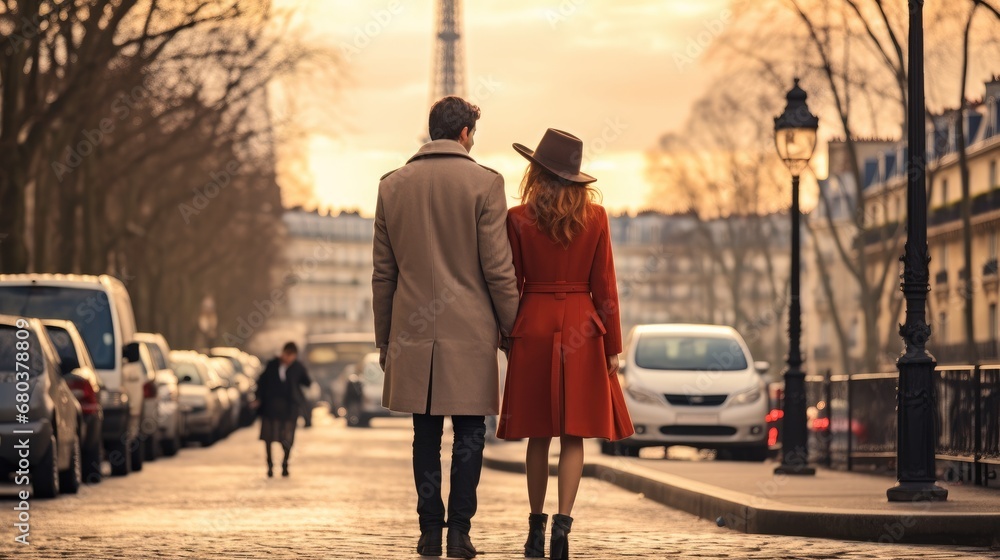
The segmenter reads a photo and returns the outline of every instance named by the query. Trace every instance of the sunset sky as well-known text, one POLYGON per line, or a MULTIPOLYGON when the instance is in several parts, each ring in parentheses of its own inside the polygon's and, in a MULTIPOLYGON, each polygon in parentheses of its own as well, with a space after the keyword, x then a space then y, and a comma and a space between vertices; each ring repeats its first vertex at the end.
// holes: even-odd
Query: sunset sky
MULTIPOLYGON (((702 50, 729 22, 728 0, 599 1, 595 0, 468 0, 464 2, 464 41, 466 60, 467 97, 483 109, 472 157, 504 174, 511 206, 526 162, 509 147, 513 141, 533 147, 547 127, 561 128, 582 137, 588 150, 583 170, 597 177, 605 205, 614 211, 640 209, 650 202, 645 173, 645 153, 663 133, 680 127, 690 106, 707 85, 709 75, 700 59, 702 50)), ((308 143, 309 168, 314 180, 315 204, 328 209, 358 208, 365 216, 373 213, 379 176, 401 165, 420 145, 431 97, 435 23, 434 2, 425 0, 283 0, 283 4, 296 6, 311 35, 341 51, 346 63, 341 90, 328 100, 335 105, 335 135, 314 135, 308 143)))

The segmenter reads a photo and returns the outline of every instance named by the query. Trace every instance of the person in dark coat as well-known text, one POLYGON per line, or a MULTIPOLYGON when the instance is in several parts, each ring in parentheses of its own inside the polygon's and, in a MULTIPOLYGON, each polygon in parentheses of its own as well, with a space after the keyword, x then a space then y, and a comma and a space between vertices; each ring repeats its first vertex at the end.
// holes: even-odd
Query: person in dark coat
POLYGON ((267 461, 267 477, 273 477, 272 443, 276 441, 281 443, 284 454, 282 464, 282 476, 289 476, 288 465, 289 456, 294 440, 294 434, 304 397, 302 389, 309 386, 312 382, 305 367, 297 359, 298 352, 297 347, 292 341, 284 345, 281 355, 270 360, 258 380, 256 394, 261 420, 260 439, 265 442, 267 461))

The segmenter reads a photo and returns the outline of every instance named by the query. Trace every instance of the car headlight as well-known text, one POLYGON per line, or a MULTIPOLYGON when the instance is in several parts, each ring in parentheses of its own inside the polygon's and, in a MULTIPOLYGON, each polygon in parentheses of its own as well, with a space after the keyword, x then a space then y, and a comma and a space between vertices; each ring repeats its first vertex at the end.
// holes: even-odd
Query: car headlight
POLYGON ((756 386, 738 393, 733 396, 733 402, 737 404, 747 404, 755 402, 761 398, 762 392, 760 386, 756 386))
POLYGON ((663 404, 663 400, 661 396, 651 390, 635 385, 628 385, 625 389, 629 396, 638 403, 656 405, 663 404))

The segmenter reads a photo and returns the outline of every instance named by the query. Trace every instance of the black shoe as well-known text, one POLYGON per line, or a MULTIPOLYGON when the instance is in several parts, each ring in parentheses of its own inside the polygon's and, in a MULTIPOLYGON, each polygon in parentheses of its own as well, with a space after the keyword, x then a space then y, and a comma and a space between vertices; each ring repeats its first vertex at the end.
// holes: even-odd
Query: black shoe
POLYGON ((288 477, 289 475, 288 465, 283 463, 282 468, 282 476, 284 477, 288 477))
POLYGON ((529 514, 529 534, 524 547, 525 552, 524 556, 530 558, 544 558, 544 545, 548 515, 544 514, 529 514))
POLYGON ((447 539, 447 556, 450 558, 456 558, 467 559, 476 557, 478 553, 472 543, 468 533, 458 529, 449 528, 447 539))
POLYGON ((269 478, 273 477, 273 464, 269 462, 267 466, 267 477, 269 478))
POLYGON ((573 518, 565 515, 557 514, 553 516, 553 522, 550 546, 550 556, 551 560, 568 560, 569 556, 568 549, 568 534, 570 534, 573 518))
POLYGON ((422 532, 417 546, 417 553, 422 556, 442 556, 442 529, 438 528, 425 531, 422 532))

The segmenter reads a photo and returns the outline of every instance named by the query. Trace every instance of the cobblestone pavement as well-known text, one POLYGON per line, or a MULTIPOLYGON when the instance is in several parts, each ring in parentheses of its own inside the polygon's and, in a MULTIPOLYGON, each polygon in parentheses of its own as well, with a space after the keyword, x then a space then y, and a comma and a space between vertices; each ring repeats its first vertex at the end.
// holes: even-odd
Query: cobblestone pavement
MULTIPOLYGON (((274 558, 317 559, 346 559, 419 558, 413 551, 418 533, 409 463, 409 420, 403 419, 376 420, 372 429, 347 429, 342 422, 319 413, 313 428, 299 430, 289 478, 266 479, 262 447, 256 439, 257 428, 244 429, 209 449, 187 448, 177 457, 148 463, 142 472, 82 489, 78 497, 64 496, 52 501, 31 501, 31 546, 13 545, 14 498, 0 498, 1 558, 34 559, 274 558)), ((668 508, 594 479, 584 479, 570 542, 574 558, 600 559, 623 558, 852 558, 1000 558, 1000 551, 932 546, 893 545, 740 534, 668 508)), ((474 521, 473 538, 485 559, 520 558, 527 512, 522 476, 485 470, 480 489, 480 510, 474 521)), ((554 479, 550 488, 550 501, 554 501, 554 479)))

